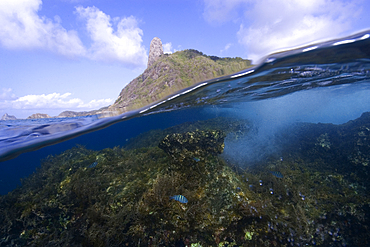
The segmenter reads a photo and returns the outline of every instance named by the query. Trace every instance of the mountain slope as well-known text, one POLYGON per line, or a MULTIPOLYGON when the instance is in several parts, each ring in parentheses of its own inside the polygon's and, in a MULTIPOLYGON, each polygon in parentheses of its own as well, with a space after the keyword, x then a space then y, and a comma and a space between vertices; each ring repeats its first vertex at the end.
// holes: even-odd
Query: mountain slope
POLYGON ((160 100, 173 93, 202 81, 234 73, 247 68, 251 66, 251 61, 240 58, 221 58, 214 56, 208 56, 196 50, 185 50, 176 52, 172 54, 164 54, 140 75, 123 88, 118 98, 113 105, 109 106, 109 110, 116 111, 120 113, 140 108, 156 101, 160 100))

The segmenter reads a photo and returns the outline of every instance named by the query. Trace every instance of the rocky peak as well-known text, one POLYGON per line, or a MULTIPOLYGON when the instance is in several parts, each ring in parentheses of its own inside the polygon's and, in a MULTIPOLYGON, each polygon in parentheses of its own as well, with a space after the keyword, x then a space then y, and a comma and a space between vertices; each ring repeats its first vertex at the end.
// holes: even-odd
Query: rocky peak
POLYGON ((162 43, 160 39, 157 37, 155 37, 151 42, 150 47, 148 63, 147 67, 149 68, 163 53, 164 55, 162 43))
POLYGON ((12 115, 8 115, 6 112, 2 117, 1 120, 16 120, 16 117, 12 115))

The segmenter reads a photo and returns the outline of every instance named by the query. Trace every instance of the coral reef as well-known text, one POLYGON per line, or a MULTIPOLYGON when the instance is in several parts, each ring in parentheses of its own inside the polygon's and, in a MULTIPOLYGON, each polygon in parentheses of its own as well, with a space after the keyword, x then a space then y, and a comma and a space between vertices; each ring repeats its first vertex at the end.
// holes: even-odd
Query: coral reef
POLYGON ((47 157, 35 173, 22 181, 22 186, 0 198, 0 246, 201 246, 368 246, 370 242, 369 229, 370 204, 368 175, 370 170, 366 162, 369 157, 370 140, 368 136, 369 115, 364 115, 357 121, 353 121, 344 125, 302 124, 295 126, 294 136, 282 132, 282 158, 268 157, 257 164, 243 169, 227 163, 216 154, 222 153, 224 135, 236 137, 248 134, 248 123, 229 119, 218 119, 195 123, 187 123, 164 130, 151 131, 138 137, 141 142, 136 148, 118 147, 96 151, 77 146, 58 155, 47 157), (182 195, 188 199, 188 204, 169 199, 174 195, 182 195))

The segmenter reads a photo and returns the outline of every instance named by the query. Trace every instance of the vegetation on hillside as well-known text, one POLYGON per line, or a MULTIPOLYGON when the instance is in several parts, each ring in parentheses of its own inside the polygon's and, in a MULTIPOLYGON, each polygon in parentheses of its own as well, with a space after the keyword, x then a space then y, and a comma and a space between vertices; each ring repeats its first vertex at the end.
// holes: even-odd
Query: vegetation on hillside
POLYGON ((144 73, 137 77, 122 90, 117 100, 110 108, 110 110, 118 110, 123 112, 140 108, 149 104, 160 100, 171 94, 200 82, 210 79, 238 72, 251 66, 251 61, 240 58, 222 58, 214 56, 208 56, 199 51, 190 49, 189 50, 179 51, 172 54, 164 54, 150 67, 145 70, 144 73))

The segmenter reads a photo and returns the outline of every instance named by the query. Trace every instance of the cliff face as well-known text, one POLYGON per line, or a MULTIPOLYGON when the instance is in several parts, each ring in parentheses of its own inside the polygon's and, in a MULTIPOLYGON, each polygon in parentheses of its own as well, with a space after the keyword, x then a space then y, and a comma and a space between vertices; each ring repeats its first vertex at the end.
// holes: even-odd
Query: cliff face
POLYGON ((176 52, 172 54, 163 54, 149 67, 143 73, 128 84, 121 92, 118 98, 113 105, 109 107, 109 110, 117 111, 120 113, 139 108, 162 99, 171 94, 202 81, 234 73, 247 68, 251 66, 251 61, 239 58, 222 58, 204 55, 203 53, 195 50, 186 50, 176 52))
MULTIPOLYGON (((122 90, 114 104, 108 107, 104 107, 98 110, 80 112, 68 111, 61 112, 57 117, 61 118, 68 117, 74 117, 94 115, 98 115, 105 117, 116 115, 125 112, 143 107, 149 104, 160 100, 180 90, 191 86, 203 81, 238 72, 251 66, 251 61, 240 58, 222 58, 214 56, 208 56, 196 50, 189 50, 179 51, 172 54, 164 54, 161 40, 156 37, 151 42, 147 69, 139 76, 133 80, 125 87, 122 90)), ((37 113, 30 116, 28 119, 41 118, 50 118, 50 115, 37 113)))
POLYGON ((160 56, 164 54, 163 49, 162 43, 160 39, 156 37, 151 41, 150 47, 150 51, 149 54, 148 63, 147 67, 149 68, 155 61, 157 61, 160 56))

